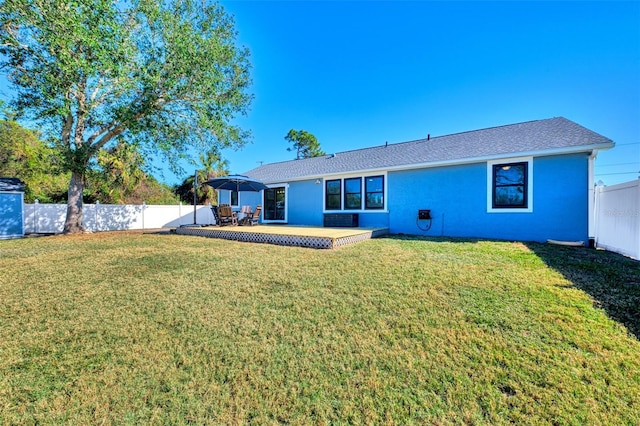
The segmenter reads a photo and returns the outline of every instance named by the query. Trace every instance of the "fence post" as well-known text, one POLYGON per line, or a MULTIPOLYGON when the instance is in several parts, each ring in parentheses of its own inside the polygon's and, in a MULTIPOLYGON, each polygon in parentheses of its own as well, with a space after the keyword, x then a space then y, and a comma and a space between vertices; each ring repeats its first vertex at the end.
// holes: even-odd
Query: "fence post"
POLYGON ((99 225, 98 224, 99 216, 98 209, 100 204, 99 200, 96 200, 95 205, 95 231, 99 231, 100 229, 99 225))
POLYGON ((599 211, 600 207, 600 200, 602 193, 602 189, 604 186, 601 181, 598 181, 595 187, 594 198, 594 209, 592 213, 594 218, 594 248, 596 248, 599 240, 600 234, 600 229, 601 215, 599 211))
POLYGON ((37 208, 39 204, 39 200, 35 198, 34 203, 34 233, 38 234, 38 223, 37 208))
POLYGON ((144 231, 145 227, 145 213, 146 203, 144 200, 142 203, 142 228, 144 231))

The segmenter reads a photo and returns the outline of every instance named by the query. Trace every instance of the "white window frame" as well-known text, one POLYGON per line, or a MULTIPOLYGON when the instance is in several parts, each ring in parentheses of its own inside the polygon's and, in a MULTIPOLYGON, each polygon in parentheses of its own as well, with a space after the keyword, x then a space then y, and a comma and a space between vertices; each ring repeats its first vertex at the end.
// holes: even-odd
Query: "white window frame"
POLYGON ((323 187, 323 212, 340 212, 344 210, 344 199, 343 201, 344 193, 344 178, 336 177, 330 178, 325 178, 322 183, 323 187), (330 181, 340 181, 340 207, 337 209, 326 209, 327 201, 327 183, 330 181))
POLYGON ((388 213, 388 172, 383 172, 357 173, 333 176, 327 176, 322 179, 322 197, 323 213, 388 213), (366 195, 365 188, 366 183, 365 179, 369 177, 375 177, 378 176, 383 176, 383 190, 384 204, 382 209, 365 209, 365 199, 366 195), (345 194, 344 179, 359 178, 361 179, 361 205, 359 209, 345 209, 345 205, 344 200, 345 194), (340 209, 330 210, 326 210, 326 182, 331 180, 341 180, 340 209))
POLYGON ((361 176, 357 176, 353 177, 349 177, 341 178, 341 185, 342 189, 341 198, 342 198, 341 203, 341 210, 347 212, 356 211, 360 211, 364 210, 365 198, 365 178, 361 176), (346 198, 347 194, 346 189, 346 185, 345 181, 350 179, 358 179, 360 183, 360 204, 359 208, 346 208, 346 198))
POLYGON ((240 200, 240 191, 233 190, 229 190, 229 203, 231 207, 238 207, 241 205, 240 200), (237 192, 237 204, 233 204, 232 201, 232 194, 234 191, 237 192))
POLYGON ((268 184, 266 185, 269 189, 283 187, 285 190, 285 202, 284 219, 280 220, 268 220, 264 219, 264 212, 265 208, 264 197, 264 191, 260 191, 261 193, 261 205, 262 203, 261 222, 264 223, 279 223, 284 224, 288 223, 289 197, 289 191, 290 183, 278 183, 276 184, 268 184))
POLYGON ((496 160, 487 161, 487 187, 486 191, 487 199, 487 213, 533 213, 533 180, 534 175, 533 164, 533 156, 528 156, 524 157, 507 158, 496 160), (495 165, 511 163, 522 163, 527 162, 527 208, 493 208, 493 166, 495 165))

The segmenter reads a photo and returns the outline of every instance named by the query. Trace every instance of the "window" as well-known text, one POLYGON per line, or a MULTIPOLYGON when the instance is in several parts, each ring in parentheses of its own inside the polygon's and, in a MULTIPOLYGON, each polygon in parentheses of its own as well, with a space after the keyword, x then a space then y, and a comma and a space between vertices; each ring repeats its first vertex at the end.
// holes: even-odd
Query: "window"
POLYGON ((365 178, 365 209, 384 209, 384 176, 372 176, 365 178))
POLYGON ((499 164, 493 165, 493 208, 527 208, 527 163, 509 163, 507 164, 499 164))
POLYGON ((326 181, 326 187, 325 202, 326 210, 341 210, 341 180, 339 179, 337 180, 330 180, 326 181))
POLYGON ((232 190, 230 192, 230 205, 234 206, 238 206, 239 204, 238 195, 238 191, 232 190))
POLYGON ((353 178, 345 179, 344 182, 345 190, 344 209, 361 209, 362 205, 361 201, 362 197, 361 184, 361 178, 353 178))
POLYGON ((532 212, 533 170, 533 160, 531 156, 498 161, 491 161, 487 163, 487 212, 507 212, 511 213, 526 212, 532 212))
POLYGON ((329 180, 325 180, 324 195, 324 201, 325 211, 333 211, 337 210, 352 211, 377 210, 384 211, 385 205, 385 175, 379 175, 375 176, 366 176, 346 177, 338 179, 329 180))
POLYGON ((263 205, 264 203, 263 216, 264 220, 269 221, 286 221, 286 187, 275 187, 264 190, 264 194, 263 205))

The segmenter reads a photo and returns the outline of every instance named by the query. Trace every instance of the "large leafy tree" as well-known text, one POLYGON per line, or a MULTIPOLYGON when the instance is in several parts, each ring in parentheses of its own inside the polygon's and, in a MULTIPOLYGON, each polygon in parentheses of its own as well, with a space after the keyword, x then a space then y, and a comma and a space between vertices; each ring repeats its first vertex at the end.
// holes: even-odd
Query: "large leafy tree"
POLYGON ((234 117, 245 113, 251 100, 247 90, 250 84, 248 50, 237 46, 233 20, 219 4, 187 0, 74 0, 0 0, 0 54, 16 93, 12 105, 18 113, 38 122, 42 131, 53 140, 64 154, 64 166, 71 174, 68 191, 68 208, 64 229, 67 233, 82 232, 82 196, 88 169, 100 152, 117 143, 132 145, 139 153, 160 152, 173 164, 191 148, 206 152, 212 147, 239 147, 247 141, 249 134, 231 123, 234 117))
POLYGON ((304 130, 297 130, 291 129, 285 137, 285 139, 293 145, 287 149, 290 151, 296 151, 296 159, 315 157, 325 155, 321 148, 320 144, 314 135, 304 130))

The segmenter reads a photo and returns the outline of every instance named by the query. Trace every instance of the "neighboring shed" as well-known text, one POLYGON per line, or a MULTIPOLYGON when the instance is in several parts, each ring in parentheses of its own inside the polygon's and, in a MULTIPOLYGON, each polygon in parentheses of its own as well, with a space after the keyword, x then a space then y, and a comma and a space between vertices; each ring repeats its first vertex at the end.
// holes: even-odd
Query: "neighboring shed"
POLYGON ((24 184, 18 178, 0 178, 0 239, 17 238, 24 236, 24 184))

